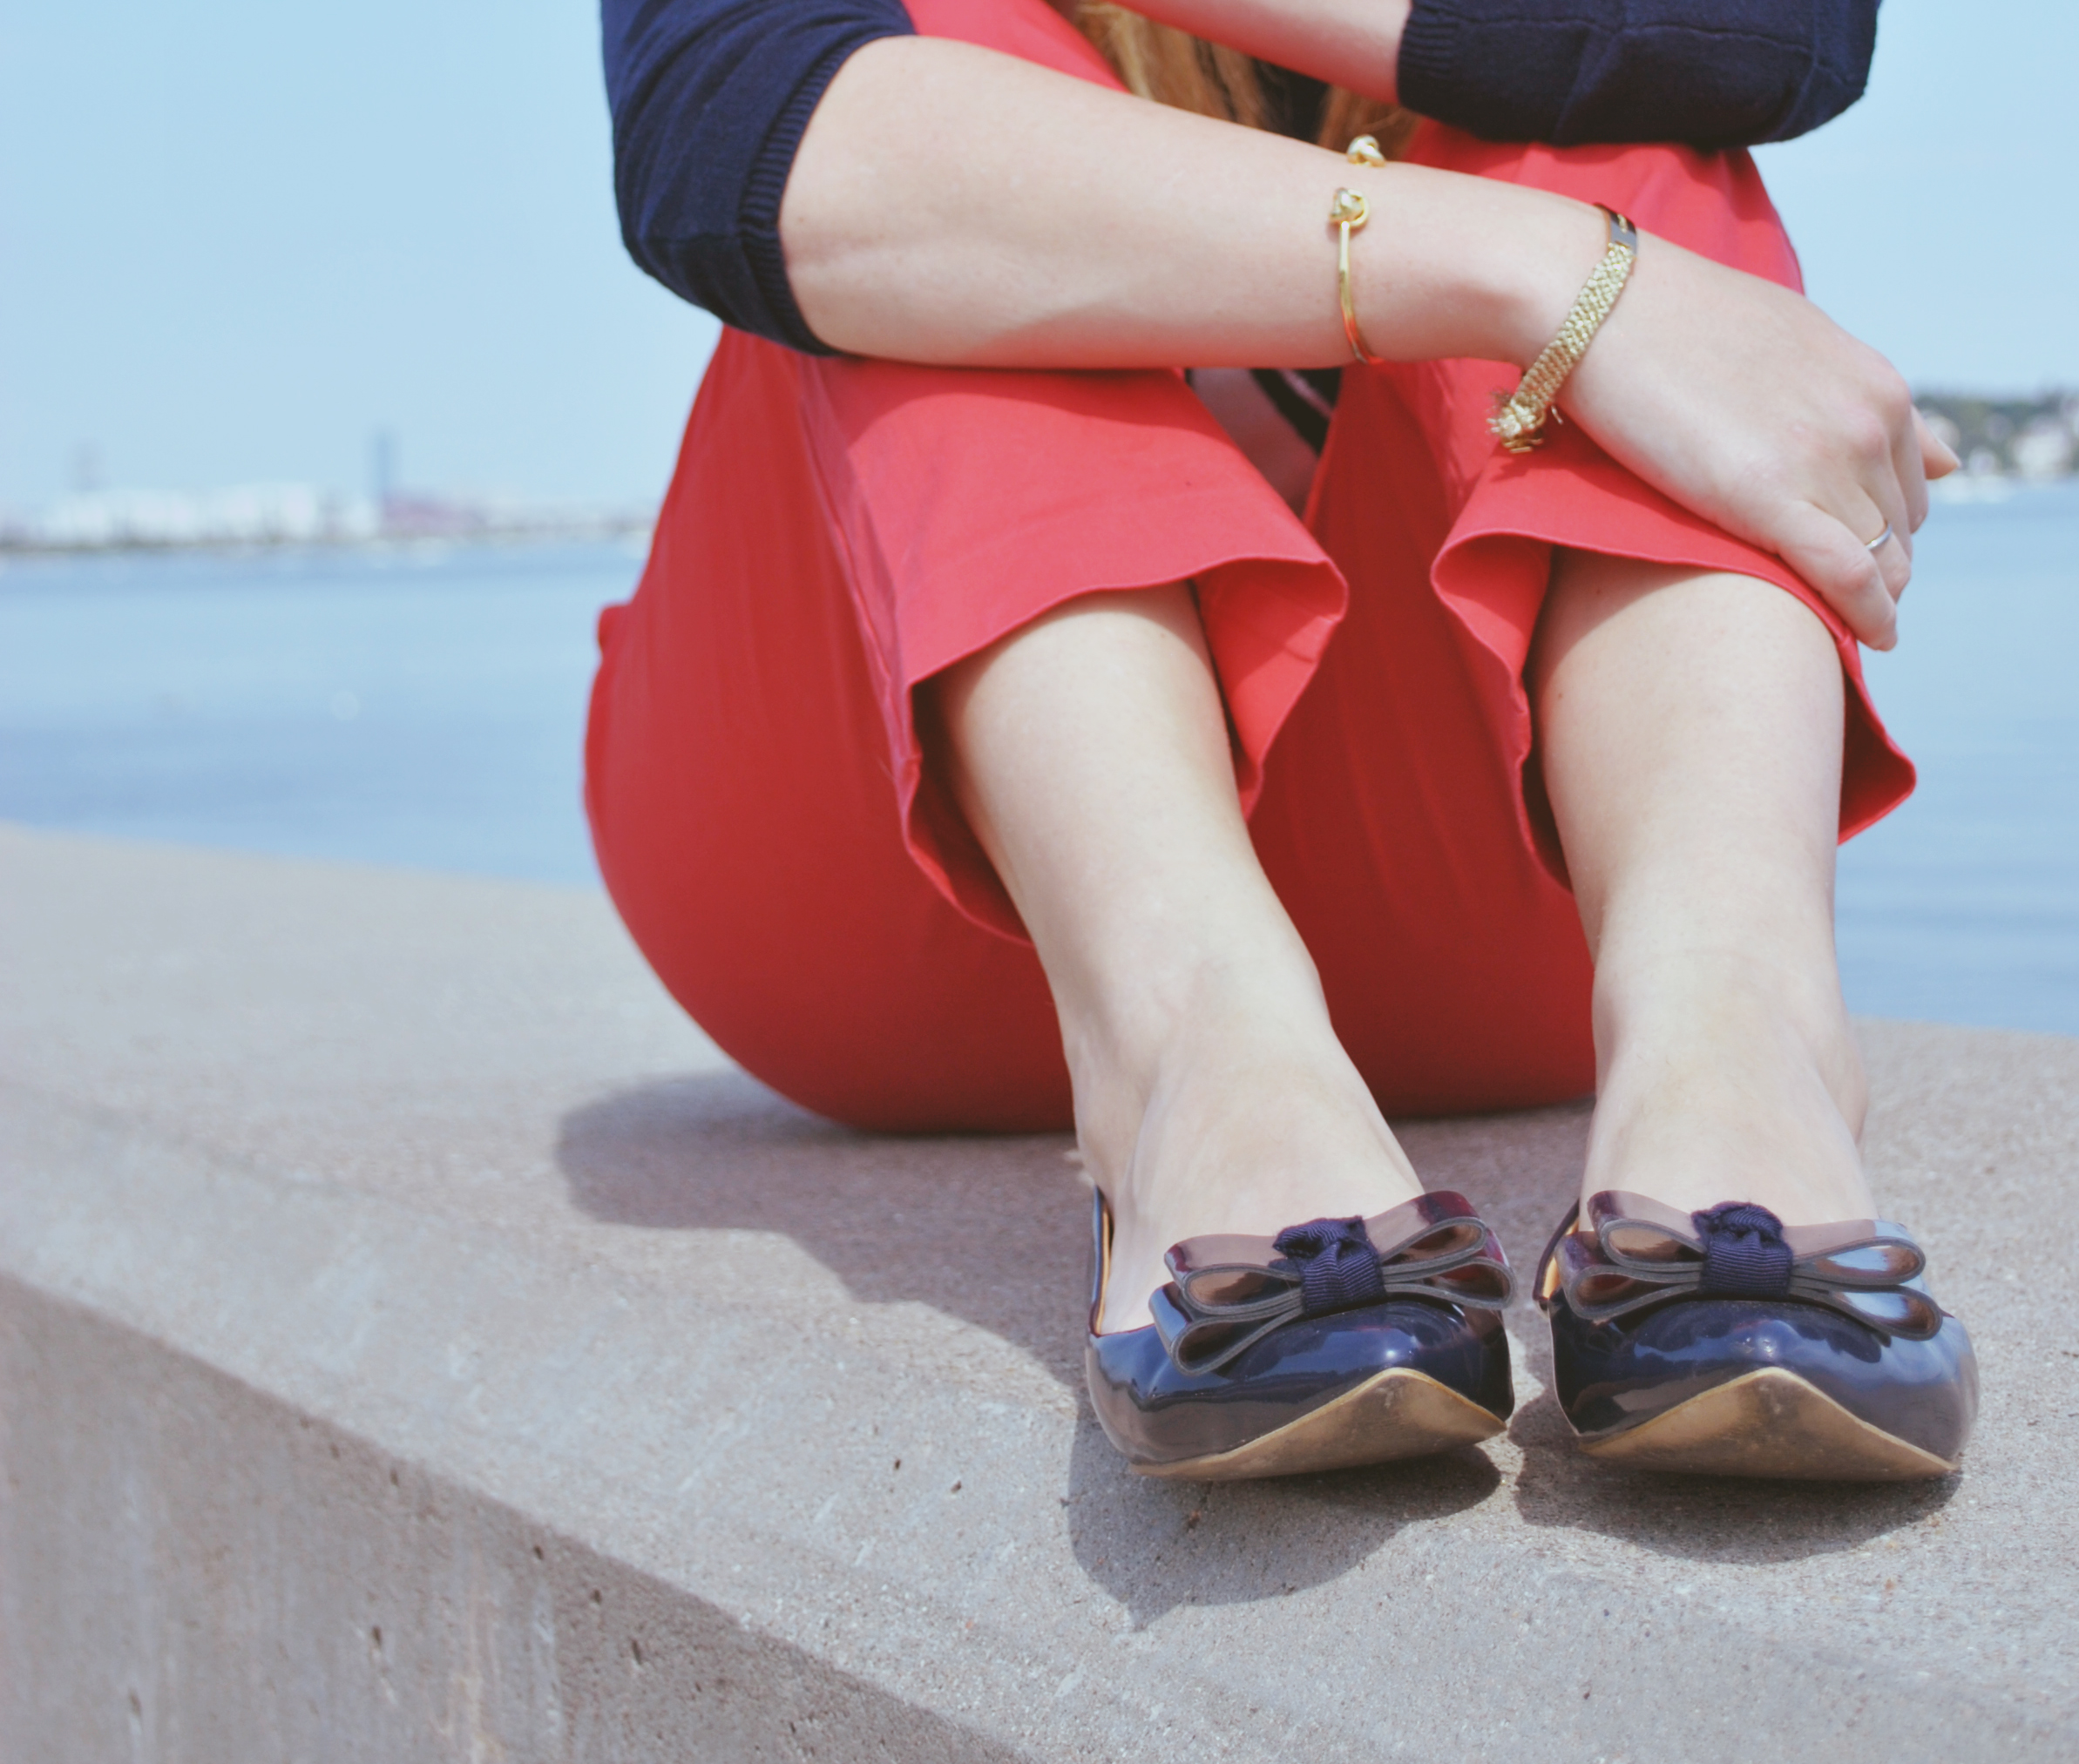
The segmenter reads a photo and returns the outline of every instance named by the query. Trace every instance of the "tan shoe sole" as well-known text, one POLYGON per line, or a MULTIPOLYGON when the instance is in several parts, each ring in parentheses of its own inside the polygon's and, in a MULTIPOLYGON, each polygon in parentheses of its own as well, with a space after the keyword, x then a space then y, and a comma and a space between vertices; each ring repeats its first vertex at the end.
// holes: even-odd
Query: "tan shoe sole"
POLYGON ((1137 1475, 1202 1481, 1242 1480, 1348 1468, 1420 1456, 1486 1439, 1503 1430, 1505 1422, 1424 1373, 1393 1368, 1376 1375, 1324 1405, 1256 1439, 1226 1451, 1177 1462, 1131 1465, 1137 1475))
POLYGON ((1649 1421, 1616 1434, 1581 1441, 1583 1452, 1600 1462, 1632 1469, 1739 1477, 1831 1481, 1908 1481, 1938 1477, 1953 1472, 1956 1465, 1863 1421, 1804 1379, 1779 1367, 1753 1371, 1695 1396, 1649 1421))

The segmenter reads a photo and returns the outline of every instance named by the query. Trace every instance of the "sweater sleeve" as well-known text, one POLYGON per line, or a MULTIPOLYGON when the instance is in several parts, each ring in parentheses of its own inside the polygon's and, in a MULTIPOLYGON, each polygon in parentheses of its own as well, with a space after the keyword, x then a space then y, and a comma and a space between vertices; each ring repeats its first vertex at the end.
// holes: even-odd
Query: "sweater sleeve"
POLYGON ((778 230, 779 207, 795 154, 816 104, 844 60, 867 42, 913 30, 900 0, 603 0, 603 47, 613 137, 615 192, 624 240, 638 264, 667 287, 731 325, 807 352, 830 353, 808 328, 789 287, 778 230))
POLYGON ((1714 149, 1791 139, 1831 120, 1862 95, 1873 51, 1878 0, 1414 0, 1398 55, 1401 101, 1421 114, 1495 140, 1539 140, 1561 145, 1663 140, 1714 149))

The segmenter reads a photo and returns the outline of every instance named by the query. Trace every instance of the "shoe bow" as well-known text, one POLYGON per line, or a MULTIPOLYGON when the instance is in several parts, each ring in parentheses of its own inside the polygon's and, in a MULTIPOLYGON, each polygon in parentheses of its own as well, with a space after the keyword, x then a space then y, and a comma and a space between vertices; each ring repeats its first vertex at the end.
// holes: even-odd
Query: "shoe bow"
POLYGON ((1151 1301, 1156 1328, 1173 1362, 1188 1375, 1218 1371, 1264 1336, 1296 1320, 1400 1297, 1418 1297, 1495 1310, 1507 1304, 1514 1281, 1499 1241, 1461 1195, 1428 1193, 1371 1219, 1322 1219, 1286 1228, 1272 1239, 1230 1235, 1196 1237, 1174 1246, 1164 1259, 1174 1279, 1151 1301))
POLYGON ((1540 1268, 1539 1298, 1547 1308, 1559 1296, 1584 1321, 1604 1321, 1677 1298, 1708 1296, 1786 1299, 1825 1306, 1888 1335, 1920 1341, 1937 1335, 1946 1315, 1920 1283, 1926 1257, 1909 1235, 1885 1221, 1857 1220, 1787 1228, 1769 1208, 1733 1201, 1685 1216, 1642 1195, 1605 1191, 1590 1198, 1583 1230, 1577 1212, 1560 1228, 1540 1268))

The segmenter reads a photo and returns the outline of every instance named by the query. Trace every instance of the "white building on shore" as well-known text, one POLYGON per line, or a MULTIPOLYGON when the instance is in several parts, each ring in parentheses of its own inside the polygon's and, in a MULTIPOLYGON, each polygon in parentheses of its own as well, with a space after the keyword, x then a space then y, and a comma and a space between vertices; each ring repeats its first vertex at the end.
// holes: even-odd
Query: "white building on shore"
POLYGON ((471 540, 518 541, 624 537, 647 529, 649 511, 590 505, 533 504, 510 498, 472 500, 403 493, 383 499, 332 495, 306 483, 245 485, 200 493, 142 490, 112 490, 75 493, 25 517, 0 512, 0 551, 63 552, 191 548, 234 549, 471 540))
POLYGON ((368 499, 333 497, 306 483, 241 485, 201 493, 139 490, 110 490, 77 493, 62 498, 37 514, 0 531, 0 540, 19 548, 66 551, 209 545, 238 546, 352 542, 376 537, 382 528, 377 510, 368 499))

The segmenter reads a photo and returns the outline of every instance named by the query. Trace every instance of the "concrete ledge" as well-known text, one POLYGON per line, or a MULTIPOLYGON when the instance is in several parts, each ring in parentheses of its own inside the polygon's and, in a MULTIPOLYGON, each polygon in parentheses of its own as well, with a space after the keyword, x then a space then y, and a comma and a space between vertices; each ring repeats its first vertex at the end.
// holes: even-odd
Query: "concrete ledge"
POLYGON ((1 1343, 11 1426, 44 1443, 10 1459, 8 1575, 31 1596, 8 1600, 12 1676, 5 1754, 11 1759, 337 1760, 752 1758, 1008 1760, 1017 1755, 675 1588, 262 1395, 184 1355, 59 1301, 24 1304, 9 1292, 1 1343))
MULTIPOLYGON (((1683 1760, 2069 1758, 2079 1746, 2071 1471, 2079 1353, 2055 1303, 2069 1277, 2065 1179, 2079 1151, 2079 1042, 1894 1024, 1866 1025, 1879 1092, 1871 1152, 1886 1199, 1928 1239, 1944 1298, 1972 1322, 1988 1375, 1985 1421, 1960 1477, 1912 1490, 1771 1488, 1611 1475, 1575 1457, 1539 1381, 1547 1361, 1534 1312, 1515 1317, 1522 1408, 1503 1440, 1428 1465, 1208 1490, 1130 1478, 1096 1433, 1077 1389, 1084 1193, 1059 1140, 870 1141, 802 1116, 734 1071, 662 999, 595 895, 0 832, 0 1755, 14 1760, 1046 1758, 1683 1760)), ((1410 1128, 1424 1170, 1491 1203, 1514 1257, 1534 1256, 1570 1183, 1585 1117, 1561 1111, 1410 1128)))

